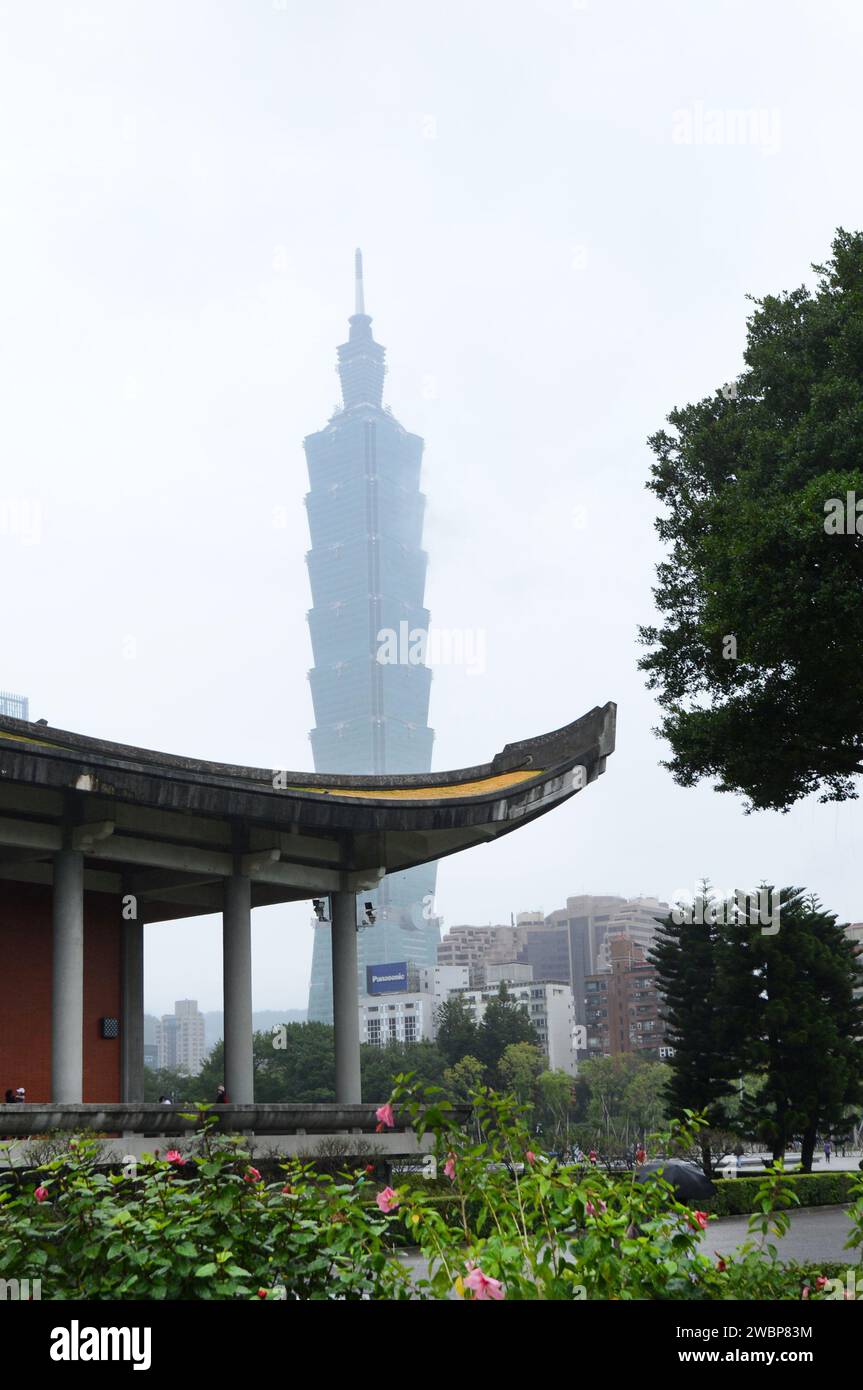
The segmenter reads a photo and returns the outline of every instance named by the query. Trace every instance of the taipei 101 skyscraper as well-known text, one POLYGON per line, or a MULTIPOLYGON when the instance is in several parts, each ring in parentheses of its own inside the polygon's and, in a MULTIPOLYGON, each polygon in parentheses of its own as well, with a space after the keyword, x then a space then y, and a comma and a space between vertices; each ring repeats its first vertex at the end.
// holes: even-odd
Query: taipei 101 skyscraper
MULTIPOLYGON (((312 545, 307 557, 313 605, 308 615, 314 663, 310 676, 315 722, 311 737, 315 770, 321 773, 392 774, 430 771, 433 737, 428 721, 431 674, 426 664, 409 659, 404 634, 428 631, 429 615, 424 606, 426 555, 422 548, 424 497, 419 488, 423 439, 405 430, 382 403, 386 350, 373 339, 370 316, 365 312, 362 255, 358 249, 355 258, 355 306, 347 342, 337 348, 342 404, 324 429, 304 439, 310 484, 306 500, 312 545), (382 652, 399 650, 398 660, 381 660, 382 652)), ((418 965, 435 964, 440 929, 432 910, 436 868, 431 864, 385 877, 377 891, 361 895, 375 903, 376 923, 358 932, 359 990, 365 990, 365 966, 406 961, 418 965)), ((332 1021, 330 925, 316 925, 309 1002, 309 1021, 332 1021)))

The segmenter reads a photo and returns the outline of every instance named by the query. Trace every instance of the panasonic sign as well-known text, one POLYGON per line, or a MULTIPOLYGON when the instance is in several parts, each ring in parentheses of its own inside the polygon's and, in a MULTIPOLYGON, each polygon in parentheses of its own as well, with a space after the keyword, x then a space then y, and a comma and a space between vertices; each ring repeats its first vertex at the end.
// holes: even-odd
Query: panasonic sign
POLYGON ((369 966, 366 970, 367 984, 367 994, 374 995, 397 992, 406 992, 408 987, 407 962, 400 962, 369 966))

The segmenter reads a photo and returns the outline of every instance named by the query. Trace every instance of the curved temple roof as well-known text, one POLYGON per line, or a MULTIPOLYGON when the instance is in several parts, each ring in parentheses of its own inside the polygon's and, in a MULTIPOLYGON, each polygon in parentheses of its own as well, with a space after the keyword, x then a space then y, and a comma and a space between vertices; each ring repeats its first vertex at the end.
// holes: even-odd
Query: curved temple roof
POLYGON ((373 886, 383 874, 447 855, 504 834, 562 803, 601 774, 614 747, 616 706, 610 703, 551 733, 506 746, 491 762, 451 772, 394 776, 330 776, 199 761, 110 742, 0 716, 0 877, 50 883, 52 853, 64 846, 84 851, 87 887, 98 892, 137 891, 149 900, 146 914, 153 920, 219 910, 222 878, 238 871, 252 877, 255 904, 306 898, 344 888, 358 891, 373 886))

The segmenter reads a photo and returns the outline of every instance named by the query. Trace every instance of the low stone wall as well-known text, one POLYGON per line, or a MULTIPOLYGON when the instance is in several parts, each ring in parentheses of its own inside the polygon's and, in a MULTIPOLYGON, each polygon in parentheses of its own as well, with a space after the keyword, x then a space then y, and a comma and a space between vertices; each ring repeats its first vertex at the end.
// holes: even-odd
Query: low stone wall
MULTIPOLYGON (((56 1131, 93 1132, 105 1135, 138 1134, 149 1136, 190 1134, 200 1127, 202 1121, 192 1105, 107 1103, 53 1105, 27 1104, 0 1105, 0 1137, 22 1138, 56 1131)), ((322 1135, 343 1132, 378 1136, 377 1104, 275 1104, 214 1105, 206 1114, 217 1118, 220 1130, 260 1135, 322 1135)), ((394 1133, 403 1132, 406 1128, 396 1108, 394 1133)), ((459 1119, 468 1118, 470 1106, 453 1107, 459 1119)))

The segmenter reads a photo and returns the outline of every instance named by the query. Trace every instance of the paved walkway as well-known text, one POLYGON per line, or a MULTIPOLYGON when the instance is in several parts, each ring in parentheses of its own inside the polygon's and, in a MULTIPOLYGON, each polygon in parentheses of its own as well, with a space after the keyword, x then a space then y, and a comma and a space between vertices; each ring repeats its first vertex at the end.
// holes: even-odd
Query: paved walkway
MULTIPOLYGON (((860 1250, 843 1250, 844 1244, 852 1232, 848 1206, 821 1206, 801 1209, 790 1213, 790 1229, 783 1238, 768 1237, 776 1245, 779 1257, 783 1262, 822 1261, 856 1263, 860 1258, 860 1250)), ((748 1238, 748 1216, 733 1216, 712 1221, 702 1237, 702 1249, 724 1255, 731 1253, 748 1238)))
MULTIPOLYGON (((779 1238, 771 1236, 769 1240, 776 1244, 780 1260, 787 1263, 793 1262, 856 1263, 860 1260, 860 1249, 844 1250, 844 1245, 852 1230, 848 1206, 824 1206, 803 1209, 792 1213, 790 1228, 786 1236, 779 1238)), ((701 1239, 703 1253, 725 1256, 734 1252, 748 1237, 748 1216, 723 1217, 711 1222, 701 1239)), ((402 1258, 416 1277, 424 1277, 427 1273, 426 1261, 416 1248, 403 1251, 402 1258)))

